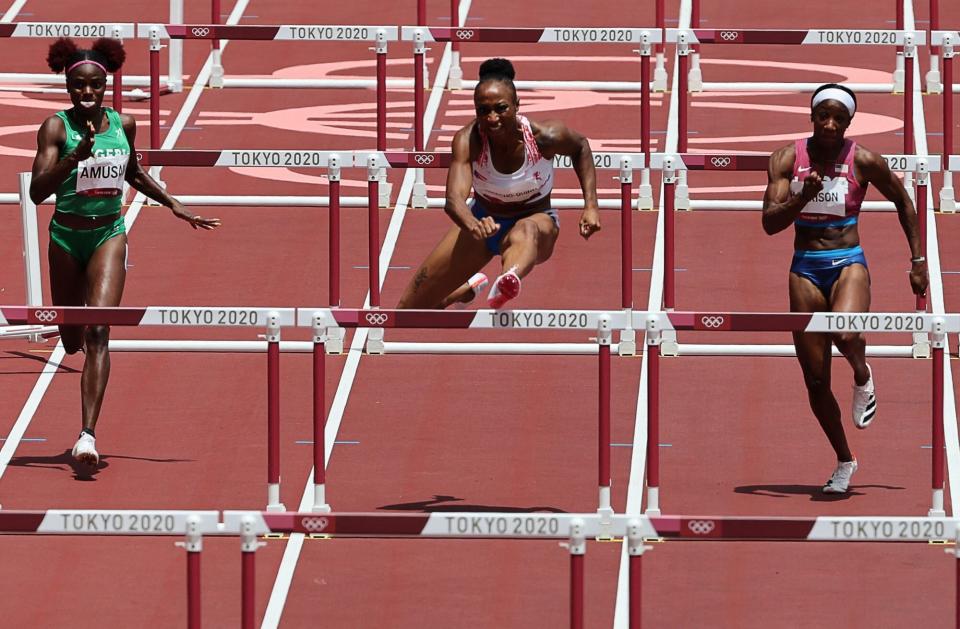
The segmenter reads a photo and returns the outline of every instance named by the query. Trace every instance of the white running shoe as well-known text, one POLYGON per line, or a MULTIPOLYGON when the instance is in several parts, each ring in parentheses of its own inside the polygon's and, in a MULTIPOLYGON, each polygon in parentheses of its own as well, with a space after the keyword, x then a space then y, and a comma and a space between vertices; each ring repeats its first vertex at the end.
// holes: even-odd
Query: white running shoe
POLYGON ((521 281, 516 272, 516 267, 514 266, 495 280, 488 296, 488 306, 492 309, 499 309, 509 301, 515 298, 520 294, 521 286, 521 281))
POLYGON ((853 385, 853 391, 852 415, 855 426, 860 429, 864 429, 868 427, 875 417, 876 411, 876 400, 874 382, 872 378, 872 371, 869 365, 867 366, 869 377, 866 383, 863 386, 853 385))
POLYGON ((95 447, 95 438, 86 432, 81 432, 79 437, 72 450, 72 456, 78 462, 87 464, 93 466, 97 465, 99 461, 99 455, 95 447))
POLYGON ((822 493, 846 493, 848 489, 852 475, 857 470, 858 466, 856 459, 848 462, 838 462, 837 466, 830 478, 822 488, 822 493))

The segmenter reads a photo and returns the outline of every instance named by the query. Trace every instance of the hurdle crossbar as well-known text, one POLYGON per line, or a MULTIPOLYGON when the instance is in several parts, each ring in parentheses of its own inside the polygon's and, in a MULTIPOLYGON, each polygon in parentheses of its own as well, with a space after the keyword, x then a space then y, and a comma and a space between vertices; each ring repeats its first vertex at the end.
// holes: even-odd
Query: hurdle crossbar
POLYGON ((903 91, 904 148, 903 153, 913 153, 913 59, 916 54, 916 46, 926 44, 926 31, 888 30, 825 29, 800 30, 796 29, 667 29, 666 40, 677 45, 679 114, 678 121, 678 152, 687 152, 688 133, 689 94, 692 73, 697 77, 694 86, 698 90, 704 87, 699 81, 700 67, 691 68, 690 61, 691 54, 698 61, 698 55, 693 55, 695 47, 701 44, 734 45, 893 45, 903 49, 897 63, 904 63, 904 87, 891 86, 891 91, 903 91))

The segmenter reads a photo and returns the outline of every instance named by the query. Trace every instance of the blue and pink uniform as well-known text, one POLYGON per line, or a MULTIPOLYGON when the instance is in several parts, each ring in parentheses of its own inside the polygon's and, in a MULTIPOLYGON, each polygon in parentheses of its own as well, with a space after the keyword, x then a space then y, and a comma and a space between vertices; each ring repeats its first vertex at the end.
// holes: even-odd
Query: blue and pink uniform
MULTIPOLYGON (((840 228, 857 223, 867 186, 861 186, 855 175, 854 160, 856 143, 848 138, 829 172, 820 172, 820 165, 811 166, 807 139, 798 139, 795 143, 796 155, 790 187, 792 193, 799 193, 802 188, 804 178, 812 171, 816 170, 823 180, 823 188, 814 199, 809 201, 793 224, 800 227, 827 228, 840 228)), ((826 250, 798 250, 794 252, 791 271, 811 281, 828 297, 843 268, 855 264, 867 265, 862 248, 858 245, 850 248, 826 250)))

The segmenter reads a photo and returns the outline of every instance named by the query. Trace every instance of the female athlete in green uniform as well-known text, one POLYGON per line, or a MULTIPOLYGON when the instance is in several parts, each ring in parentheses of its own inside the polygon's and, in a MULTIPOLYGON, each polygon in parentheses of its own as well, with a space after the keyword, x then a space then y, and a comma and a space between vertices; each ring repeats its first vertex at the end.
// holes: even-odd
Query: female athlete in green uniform
MULTIPOLYGON (((213 229, 220 224, 219 219, 193 216, 141 168, 135 157, 136 124, 133 117, 102 106, 107 84, 107 73, 119 70, 126 56, 119 40, 98 39, 89 50, 79 49, 71 39, 60 39, 50 46, 47 63, 55 73, 64 72, 72 107, 46 119, 38 131, 38 148, 32 169, 31 198, 37 204, 56 193, 56 207, 50 226, 49 260, 51 293, 54 306, 119 306, 124 285, 127 238, 121 210, 124 180, 141 193, 171 209, 176 217, 188 222, 193 228, 213 229)), ((60 326, 61 341, 67 354, 86 351, 81 383, 82 431, 71 453, 77 461, 95 466, 99 461, 94 433, 110 369, 108 349, 109 326, 60 326)))

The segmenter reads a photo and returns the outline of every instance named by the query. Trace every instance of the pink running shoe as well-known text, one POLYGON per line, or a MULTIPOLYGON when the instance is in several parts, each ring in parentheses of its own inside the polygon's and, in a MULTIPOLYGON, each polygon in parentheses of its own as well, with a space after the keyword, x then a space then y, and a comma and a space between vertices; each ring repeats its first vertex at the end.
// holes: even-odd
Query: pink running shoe
POLYGON ((521 286, 521 281, 519 277, 516 273, 516 267, 511 267, 507 272, 498 277, 494 283, 488 296, 488 306, 492 309, 499 309, 503 307, 506 302, 515 298, 520 294, 521 286))

